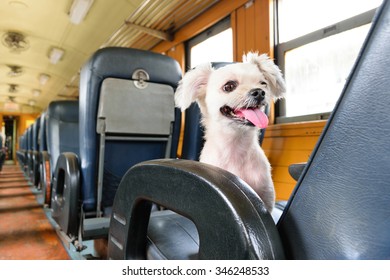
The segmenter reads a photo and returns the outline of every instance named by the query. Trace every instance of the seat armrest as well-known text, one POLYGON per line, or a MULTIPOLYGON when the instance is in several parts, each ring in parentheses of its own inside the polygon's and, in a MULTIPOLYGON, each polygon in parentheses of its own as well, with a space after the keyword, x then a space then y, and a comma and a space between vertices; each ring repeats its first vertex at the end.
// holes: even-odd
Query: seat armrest
POLYGON ((77 236, 78 232, 80 207, 80 176, 79 159, 75 153, 67 152, 63 152, 58 158, 52 180, 51 200, 52 216, 54 220, 58 223, 63 232, 70 236, 77 236))
POLYGON ((146 259, 147 231, 152 203, 156 203, 192 220, 198 230, 200 242, 198 259, 284 259, 284 254, 278 232, 272 218, 265 208, 264 204, 254 191, 243 181, 231 173, 216 167, 194 161, 184 160, 155 160, 141 163, 130 169, 122 179, 115 197, 111 219, 108 244, 108 257, 112 259, 146 259))
POLYGON ((298 181, 303 171, 306 166, 307 163, 305 162, 306 163, 301 163, 291 164, 288 168, 289 173, 292 178, 296 181, 298 181))

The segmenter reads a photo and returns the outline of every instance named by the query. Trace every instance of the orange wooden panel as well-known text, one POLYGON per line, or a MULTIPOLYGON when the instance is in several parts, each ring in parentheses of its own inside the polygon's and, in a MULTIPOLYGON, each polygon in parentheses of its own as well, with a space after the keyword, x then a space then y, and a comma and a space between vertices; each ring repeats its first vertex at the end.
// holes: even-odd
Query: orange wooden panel
POLYGON ((289 184, 285 183, 275 182, 275 188, 276 196, 276 200, 288 200, 291 195, 291 194, 295 187, 295 183, 289 184))
POLYGON ((302 136, 298 137, 283 137, 265 138, 263 141, 262 148, 265 150, 271 150, 269 151, 277 150, 281 150, 285 151, 292 150, 312 150, 315 146, 318 140, 318 136, 302 136))

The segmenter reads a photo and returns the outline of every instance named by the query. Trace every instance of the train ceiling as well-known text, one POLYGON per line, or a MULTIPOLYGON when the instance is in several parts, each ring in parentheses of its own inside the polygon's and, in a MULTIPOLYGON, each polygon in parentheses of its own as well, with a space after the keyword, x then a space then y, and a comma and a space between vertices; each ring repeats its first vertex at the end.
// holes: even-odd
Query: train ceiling
POLYGON ((58 99, 74 99, 78 98, 79 70, 86 61, 97 49, 107 46, 115 46, 130 47, 148 50, 163 40, 171 40, 174 33, 191 20, 218 1, 212 0, 78 0, 51 0, 0 0, 0 35, 1 39, 0 48, 0 113, 39 113, 46 108, 50 101, 58 99), (83 19, 83 8, 88 8, 83 19))

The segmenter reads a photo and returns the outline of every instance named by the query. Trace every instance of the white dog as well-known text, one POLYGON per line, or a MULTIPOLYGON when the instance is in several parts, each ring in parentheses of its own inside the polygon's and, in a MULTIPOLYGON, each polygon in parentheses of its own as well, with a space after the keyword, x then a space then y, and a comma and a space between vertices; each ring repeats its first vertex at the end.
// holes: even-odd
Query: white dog
POLYGON ((199 105, 202 116, 202 124, 205 129, 205 142, 199 161, 225 169, 238 176, 251 186, 260 196, 269 212, 274 208, 275 194, 271 173, 270 164, 258 142, 259 129, 264 128, 268 125, 268 119, 264 111, 266 105, 275 100, 282 97, 285 91, 285 84, 279 69, 267 55, 259 55, 255 53, 248 53, 243 59, 243 63, 230 64, 218 69, 213 69, 210 63, 203 64, 186 73, 180 82, 175 95, 176 106, 184 110, 189 107, 192 102, 196 101, 199 105))

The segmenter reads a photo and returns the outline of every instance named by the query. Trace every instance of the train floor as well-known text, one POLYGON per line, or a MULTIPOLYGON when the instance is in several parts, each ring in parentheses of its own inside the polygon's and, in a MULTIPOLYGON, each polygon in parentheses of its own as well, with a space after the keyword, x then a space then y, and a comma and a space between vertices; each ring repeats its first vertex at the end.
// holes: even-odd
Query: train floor
POLYGON ((0 173, 0 260, 60 260, 79 259, 83 260, 94 259, 106 259, 107 242, 105 239, 91 240, 84 241, 85 249, 80 252, 69 241, 59 229, 56 223, 51 217, 51 211, 43 206, 43 197, 42 192, 38 190, 28 182, 20 167, 12 161, 6 161, 0 173))
POLYGON ((5 260, 65 260, 70 258, 67 252, 58 237, 55 230, 47 218, 43 208, 37 200, 35 191, 30 185, 24 176, 20 168, 12 161, 6 161, 0 174, 0 259, 5 260))

